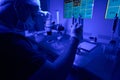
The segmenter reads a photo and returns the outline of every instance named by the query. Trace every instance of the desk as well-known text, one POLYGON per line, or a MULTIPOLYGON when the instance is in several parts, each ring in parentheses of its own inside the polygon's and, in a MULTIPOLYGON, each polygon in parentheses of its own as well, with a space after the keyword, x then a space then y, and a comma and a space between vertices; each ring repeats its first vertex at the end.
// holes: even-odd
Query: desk
MULTIPOLYGON (((78 54, 77 53, 73 64, 73 65, 78 67, 81 68, 81 67, 85 69, 99 77, 103 80, 111 80, 112 74, 114 71, 116 63, 114 61, 107 59, 104 53, 104 47, 107 45, 101 44, 98 43, 96 48, 93 49, 93 50, 86 54, 86 53, 82 55, 78 54)), ((64 37, 59 40, 56 39, 56 36, 52 36, 54 37, 47 37, 43 38, 43 39, 40 44, 42 44, 43 47, 47 47, 48 51, 47 52, 49 51, 54 53, 56 53, 54 54, 58 56, 63 54, 65 50, 67 45, 69 42, 69 36, 62 36, 64 37), (49 41, 50 39, 50 43, 49 41), (54 41, 51 41, 52 40, 54 41)), ((56 58, 54 58, 55 61, 56 58)), ((57 56, 53 56, 55 57, 57 56)))
MULTIPOLYGON (((117 57, 113 59, 107 57, 106 54, 108 54, 107 51, 104 50, 109 48, 107 47, 111 47, 105 44, 99 44, 98 47, 96 47, 93 51, 89 52, 90 53, 86 56, 78 55, 77 54, 74 62, 74 65, 80 68, 82 67, 83 68, 89 71, 99 77, 103 80, 119 80, 118 75, 120 74, 120 72, 118 72, 118 70, 120 71, 120 68, 117 68, 120 67, 120 63, 119 59, 118 61, 119 57, 117 57), (116 76, 118 79, 114 79, 116 76), (117 67, 118 64, 119 66, 117 67), (116 70, 117 72, 114 71, 116 70)), ((112 53, 110 54, 112 54, 116 53, 114 52, 112 53)))
MULTIPOLYGON (((57 35, 53 34, 55 35, 49 36, 44 36, 44 37, 38 44, 38 45, 43 47, 44 50, 45 48, 45 53, 49 54, 48 55, 48 59, 51 61, 54 61, 58 56, 64 54, 65 51, 67 46, 68 46, 69 42, 70 42, 69 37, 68 35, 62 35, 64 36, 60 39, 57 39, 57 35)), ((39 36, 36 38, 40 39, 39 36)))

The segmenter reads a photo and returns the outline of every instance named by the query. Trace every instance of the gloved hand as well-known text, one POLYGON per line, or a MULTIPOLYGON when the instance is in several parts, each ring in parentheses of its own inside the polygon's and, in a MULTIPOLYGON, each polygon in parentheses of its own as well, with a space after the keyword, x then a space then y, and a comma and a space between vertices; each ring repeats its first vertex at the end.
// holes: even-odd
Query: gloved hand
POLYGON ((79 41, 82 36, 82 24, 74 23, 71 28, 71 31, 70 36, 73 37, 77 38, 79 41))

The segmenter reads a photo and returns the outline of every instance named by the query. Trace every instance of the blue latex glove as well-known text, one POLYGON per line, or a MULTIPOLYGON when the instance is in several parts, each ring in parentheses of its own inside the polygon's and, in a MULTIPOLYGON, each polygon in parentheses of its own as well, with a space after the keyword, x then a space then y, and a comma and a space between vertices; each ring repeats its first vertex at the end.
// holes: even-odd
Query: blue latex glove
POLYGON ((74 23, 71 28, 71 31, 70 36, 72 37, 76 37, 74 38, 80 39, 80 38, 82 35, 82 24, 74 23))

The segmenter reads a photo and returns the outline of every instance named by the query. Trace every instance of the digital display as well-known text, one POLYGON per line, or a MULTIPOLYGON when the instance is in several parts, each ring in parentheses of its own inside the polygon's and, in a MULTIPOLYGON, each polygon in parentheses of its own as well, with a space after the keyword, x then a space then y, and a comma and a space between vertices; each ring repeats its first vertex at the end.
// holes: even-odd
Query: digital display
POLYGON ((108 0, 106 12, 105 17, 105 19, 114 19, 117 13, 119 18, 120 18, 120 0, 108 0))
POLYGON ((78 18, 80 15, 82 19, 83 17, 83 19, 86 18, 92 18, 93 11, 94 1, 95 0, 70 0, 72 1, 68 0, 64 0, 64 18, 72 18, 74 16, 76 18, 78 18), (67 3, 66 4, 66 2, 67 2, 67 3))

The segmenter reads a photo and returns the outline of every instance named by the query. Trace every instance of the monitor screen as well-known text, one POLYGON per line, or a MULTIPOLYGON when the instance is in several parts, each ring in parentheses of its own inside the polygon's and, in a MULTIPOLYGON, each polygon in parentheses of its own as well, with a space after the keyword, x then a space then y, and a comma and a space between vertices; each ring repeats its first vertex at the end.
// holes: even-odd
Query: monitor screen
POLYGON ((80 17, 79 16, 84 19, 85 18, 92 18, 93 11, 94 1, 95 0, 64 0, 64 18, 72 18, 74 16, 76 18, 80 17))
POLYGON ((117 13, 119 18, 120 18, 120 0, 108 0, 107 6, 106 10, 105 19, 114 19, 116 15, 117 13))

